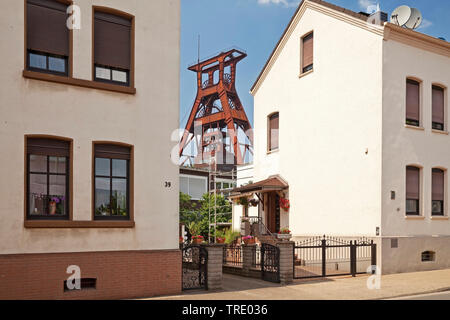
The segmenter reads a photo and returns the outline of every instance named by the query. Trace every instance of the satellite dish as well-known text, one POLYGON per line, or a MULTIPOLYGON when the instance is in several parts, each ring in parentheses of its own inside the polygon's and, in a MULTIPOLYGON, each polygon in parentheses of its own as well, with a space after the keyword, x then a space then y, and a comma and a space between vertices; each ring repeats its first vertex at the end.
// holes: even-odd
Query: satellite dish
POLYGON ((405 5, 404 5, 397 8, 392 12, 391 17, 391 23, 396 24, 400 26, 403 26, 410 20, 412 12, 411 8, 405 5))
POLYGON ((422 21, 422 16, 421 12, 417 9, 413 8, 411 8, 411 14, 410 18, 406 24, 404 26, 410 29, 415 29, 419 27, 421 25, 422 21))

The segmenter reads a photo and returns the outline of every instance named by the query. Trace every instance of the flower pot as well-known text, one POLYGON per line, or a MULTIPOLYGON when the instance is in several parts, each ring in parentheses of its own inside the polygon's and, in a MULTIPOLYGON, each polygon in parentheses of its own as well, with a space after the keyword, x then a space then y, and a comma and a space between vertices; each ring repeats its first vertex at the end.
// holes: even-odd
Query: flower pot
POLYGON ((194 239, 193 240, 193 244, 201 244, 203 241, 204 240, 200 238, 196 238, 194 239))
POLYGON ((56 202, 52 201, 49 204, 49 214, 51 215, 55 215, 56 213, 56 202))
POLYGON ((225 243, 225 239, 223 238, 217 238, 216 241, 216 243, 221 244, 225 243))
POLYGON ((281 240, 290 240, 292 236, 292 234, 277 234, 277 238, 281 240))
POLYGON ((251 238, 253 239, 244 239, 244 242, 246 245, 255 244, 255 238, 251 238))

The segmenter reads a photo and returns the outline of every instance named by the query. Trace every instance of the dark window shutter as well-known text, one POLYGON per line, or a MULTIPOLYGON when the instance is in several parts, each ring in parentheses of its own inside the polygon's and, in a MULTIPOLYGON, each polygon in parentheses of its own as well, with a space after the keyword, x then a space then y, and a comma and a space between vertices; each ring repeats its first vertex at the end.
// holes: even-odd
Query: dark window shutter
POLYGON ((64 157, 70 157, 70 142, 61 140, 40 138, 27 138, 27 153, 37 155, 44 155, 64 157))
POLYGON ((419 200, 420 186, 420 169, 416 167, 407 167, 406 172, 406 198, 408 199, 415 200, 419 200))
POLYGON ((406 117, 408 120, 412 120, 419 121, 420 109, 420 84, 413 80, 409 80, 408 78, 406 86, 407 88, 406 97, 406 117))
POLYGON ((278 113, 271 116, 269 121, 270 133, 270 144, 269 146, 270 150, 278 149, 279 145, 279 115, 278 113))
POLYGON ((27 0, 27 49, 35 50, 58 55, 69 56, 69 30, 66 24, 68 17, 66 11, 68 6, 59 2, 50 0, 27 0))
POLYGON ((438 123, 444 124, 444 89, 440 87, 436 86, 433 86, 432 91, 432 121, 438 123))
POLYGON ((95 54, 94 60, 96 64, 119 68, 129 70, 131 65, 131 21, 121 17, 101 12, 95 12, 94 50, 95 54))
POLYGON ((302 69, 309 66, 313 64, 313 35, 311 32, 311 34, 303 38, 303 56, 302 60, 303 62, 302 69))
POLYGON ((131 157, 131 149, 130 147, 122 146, 111 144, 96 144, 95 147, 95 157, 102 158, 122 159, 129 160, 131 157))
POLYGON ((432 200, 440 201, 444 201, 444 171, 439 169, 433 169, 432 172, 432 200))

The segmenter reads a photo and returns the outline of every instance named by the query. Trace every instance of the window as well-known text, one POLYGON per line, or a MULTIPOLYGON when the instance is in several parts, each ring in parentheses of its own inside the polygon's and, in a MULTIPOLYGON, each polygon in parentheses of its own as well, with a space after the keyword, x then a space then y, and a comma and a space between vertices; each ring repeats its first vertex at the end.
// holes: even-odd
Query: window
POLYGON ((132 53, 131 47, 132 43, 131 35, 132 33, 132 18, 107 13, 98 11, 95 11, 94 16, 94 77, 95 81, 112 83, 129 87, 130 83, 131 57, 132 53))
POLYGON ((430 262, 435 261, 435 252, 431 251, 424 251, 426 252, 422 252, 421 257, 422 262, 430 262))
POLYGON ((130 147, 108 144, 94 144, 95 159, 94 163, 95 181, 95 192, 94 196, 95 210, 95 220, 130 220, 130 171, 131 151, 130 147))
POLYGON ((420 126, 420 83, 414 80, 407 79, 406 88, 406 124, 416 126, 420 126))
POLYGON ((419 215, 420 213, 419 207, 420 191, 420 169, 409 165, 406 169, 406 215, 419 215))
POLYGON ((27 219, 56 220, 60 220, 69 219, 69 200, 70 142, 52 139, 31 138, 27 138, 27 219))
POLYGON ((432 169, 432 215, 444 216, 444 178, 445 174, 443 170, 439 169, 432 169))
POLYGON ((269 116, 269 128, 268 136, 269 140, 268 145, 268 150, 271 151, 277 150, 279 147, 279 113, 276 113, 269 116))
POLYGON ((444 116, 445 113, 444 108, 444 89, 438 86, 433 85, 432 88, 432 128, 436 130, 444 130, 444 123, 445 125, 444 116))
POLYGON ((302 38, 302 60, 301 58, 302 64, 302 73, 308 72, 309 71, 313 69, 313 33, 310 33, 302 38))
POLYGON ((70 30, 67 28, 66 23, 68 16, 66 12, 68 5, 55 0, 27 0, 27 26, 27 35, 26 39, 27 43, 27 70, 62 75, 68 75, 69 45, 70 30))
POLYGON ((183 193, 188 194, 191 198, 193 200, 198 200, 202 199, 203 195, 208 192, 207 189, 207 178, 205 177, 193 176, 187 176, 181 175, 180 178, 180 191, 183 193))

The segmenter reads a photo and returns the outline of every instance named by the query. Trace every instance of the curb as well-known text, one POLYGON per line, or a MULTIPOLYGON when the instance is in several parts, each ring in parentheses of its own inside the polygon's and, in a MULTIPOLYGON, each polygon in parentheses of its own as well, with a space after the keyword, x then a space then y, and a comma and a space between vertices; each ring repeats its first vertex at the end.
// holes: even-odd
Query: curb
POLYGON ((450 287, 443 287, 445 288, 440 288, 432 290, 421 292, 405 294, 395 296, 391 296, 374 299, 368 299, 371 300, 386 300, 399 298, 406 297, 410 297, 419 295, 423 295, 437 293, 446 292, 450 291, 450 287))

